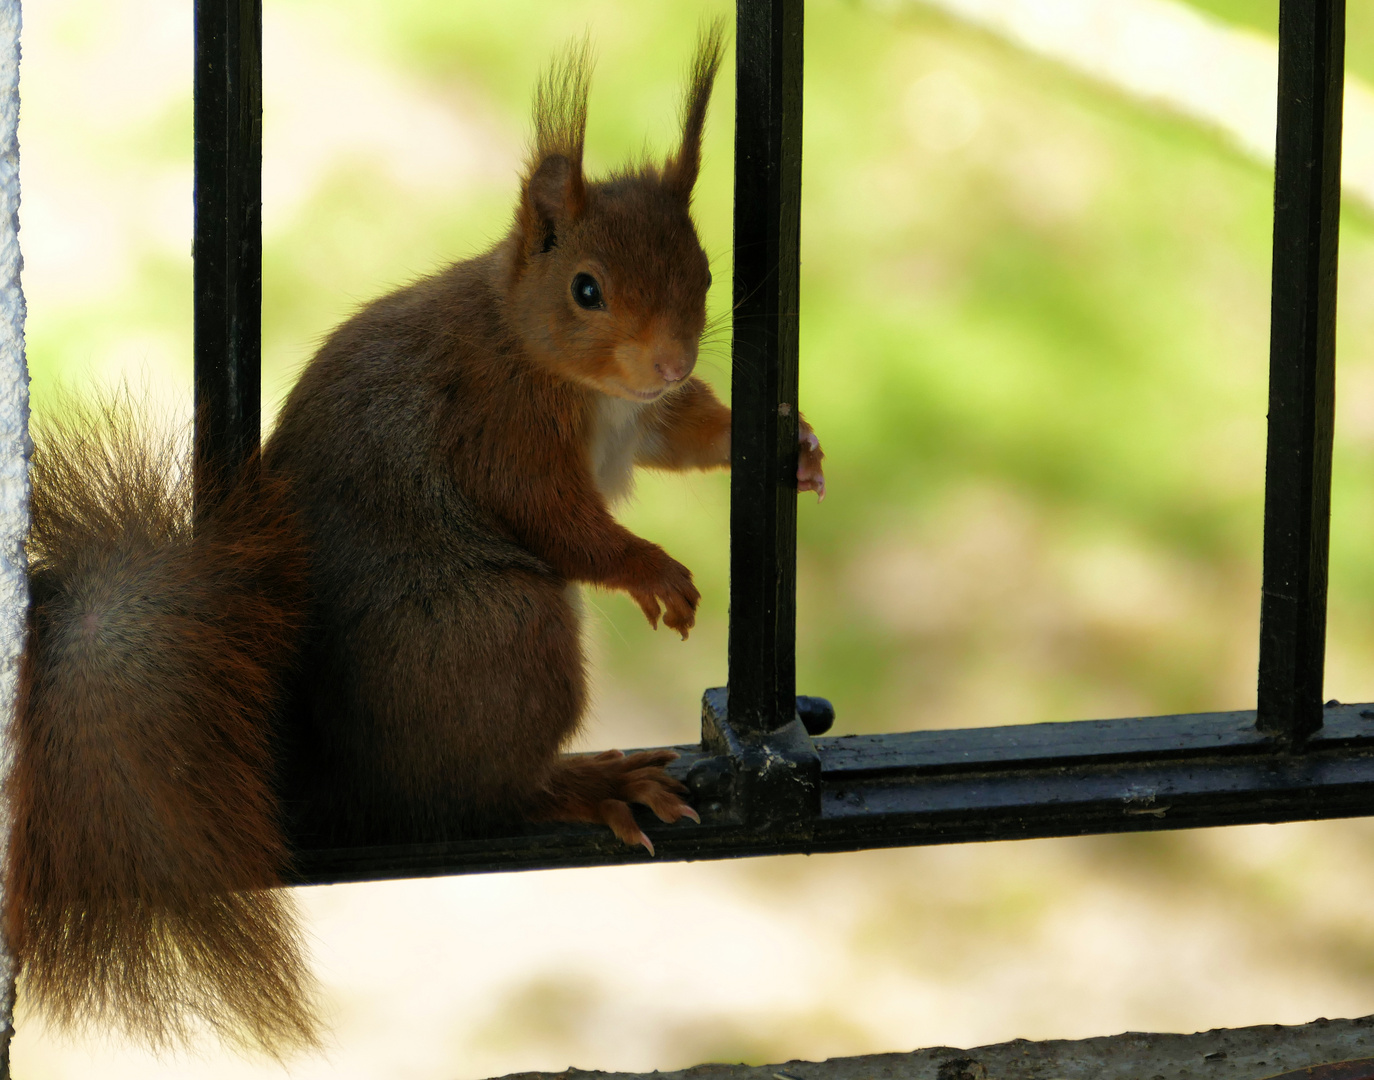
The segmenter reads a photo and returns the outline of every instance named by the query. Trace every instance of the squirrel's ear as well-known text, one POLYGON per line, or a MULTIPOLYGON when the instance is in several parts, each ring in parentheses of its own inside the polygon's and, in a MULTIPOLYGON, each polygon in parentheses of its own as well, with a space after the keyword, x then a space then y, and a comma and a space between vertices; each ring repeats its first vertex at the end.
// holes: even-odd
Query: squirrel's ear
POLYGON ((536 87, 534 107, 535 138, 523 186, 519 220, 526 253, 548 249, 556 242, 558 228, 580 217, 586 205, 586 189, 582 167, 591 62, 589 42, 585 39, 571 44, 562 57, 556 60, 536 87))
POLYGON ((561 228, 580 217, 585 207, 586 191, 580 163, 562 154, 550 154, 535 166, 525 182, 520 215, 521 232, 527 254, 548 250, 557 243, 557 235, 561 228))
POLYGON ((724 54, 725 26, 723 19, 716 19, 702 29, 696 53, 691 65, 683 109, 683 129, 681 147, 667 162, 664 173, 665 185, 685 201, 689 200, 700 169, 701 145, 705 118, 712 88, 724 54))

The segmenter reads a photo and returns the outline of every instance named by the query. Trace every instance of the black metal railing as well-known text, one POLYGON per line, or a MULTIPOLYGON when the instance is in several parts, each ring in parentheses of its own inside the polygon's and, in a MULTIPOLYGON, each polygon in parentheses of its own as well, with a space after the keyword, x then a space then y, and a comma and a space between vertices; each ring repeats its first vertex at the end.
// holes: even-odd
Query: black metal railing
POLYGON ((262 86, 261 0, 195 0, 194 142, 195 216, 193 245, 195 445, 198 502, 220 485, 259 444, 260 428, 262 86))
MULTIPOLYGON (((1260 671, 1257 711, 825 738, 832 714, 823 700, 795 697, 795 499, 803 6, 801 0, 737 0, 734 331, 729 688, 705 692, 702 744, 681 747, 674 767, 694 792, 702 824, 645 825, 663 859, 690 859, 1324 818, 1374 813, 1374 706, 1322 704, 1334 379, 1334 339, 1344 21, 1344 0, 1281 0, 1269 436, 1267 455, 1260 671)), ((242 459, 257 444, 260 300, 260 0, 197 0, 196 137, 196 393, 199 466, 204 475, 242 459)), ((649 857, 598 829, 563 824, 466 841, 296 852, 298 881, 313 882, 631 862, 649 857)))
POLYGON ((1334 406, 1335 336, 1344 56, 1344 0, 1284 0, 1281 6, 1275 182, 1268 449, 1266 460, 1263 573, 1258 701, 1260 730, 1295 745, 1321 727, 1334 406))

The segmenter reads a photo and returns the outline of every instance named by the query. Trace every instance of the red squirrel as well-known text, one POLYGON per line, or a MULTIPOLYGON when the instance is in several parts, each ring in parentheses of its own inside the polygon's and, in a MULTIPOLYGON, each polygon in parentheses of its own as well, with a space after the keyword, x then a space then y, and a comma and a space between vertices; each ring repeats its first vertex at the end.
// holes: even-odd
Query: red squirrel
MULTIPOLYGON (((554 66, 535 92, 535 136, 511 230, 494 248, 371 303, 334 331, 301 375, 260 455, 236 488, 193 524, 186 481, 168 486, 175 463, 118 434, 120 422, 69 427, 39 446, 34 463, 34 603, 16 727, 20 751, 9 799, 17 824, 7 872, 5 927, 23 962, 27 991, 61 1021, 106 1020, 160 1044, 205 1023, 229 1039, 273 1052, 316 1041, 317 1024, 296 933, 275 885, 289 857, 286 836, 326 845, 456 838, 522 820, 604 823, 623 841, 653 849, 629 807, 641 803, 665 823, 698 817, 665 767, 672 752, 560 756, 582 719, 586 695, 576 583, 626 590, 649 618, 687 637, 700 598, 687 567, 617 523, 608 506, 629 489, 633 466, 677 470, 730 465, 730 412, 693 373, 711 277, 690 213, 708 101, 724 48, 719 25, 705 31, 690 70, 680 144, 662 166, 643 164, 591 182, 582 167, 589 70, 585 46, 554 66)), ((821 448, 803 420, 797 486, 824 495, 821 448)))

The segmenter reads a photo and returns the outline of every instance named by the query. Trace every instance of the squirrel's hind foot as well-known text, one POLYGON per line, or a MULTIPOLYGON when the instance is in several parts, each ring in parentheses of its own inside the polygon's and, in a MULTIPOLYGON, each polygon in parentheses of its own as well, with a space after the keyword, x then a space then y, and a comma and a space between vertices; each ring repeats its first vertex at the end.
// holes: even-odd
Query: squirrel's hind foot
POLYGON ((652 843, 635 820, 630 804, 635 803, 648 807, 662 822, 671 823, 687 818, 699 823, 699 814, 684 800, 688 789, 665 771, 664 766, 678 757, 676 753, 664 750, 637 752, 627 756, 619 750, 608 750, 589 757, 564 758, 560 760, 546 788, 547 805, 537 816, 540 820, 571 821, 606 825, 626 844, 644 846, 652 856, 655 852, 652 843))

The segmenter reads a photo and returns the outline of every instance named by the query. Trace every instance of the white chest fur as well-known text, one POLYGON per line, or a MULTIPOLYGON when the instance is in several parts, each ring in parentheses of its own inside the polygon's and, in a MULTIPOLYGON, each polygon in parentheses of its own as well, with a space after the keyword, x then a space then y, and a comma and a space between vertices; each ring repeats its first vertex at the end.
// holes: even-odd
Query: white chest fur
POLYGON ((589 450, 590 466, 597 488, 609 502, 613 503, 627 496, 633 488, 633 471, 635 455, 641 436, 639 421, 644 405, 598 393, 589 450))

